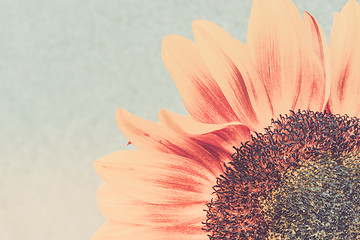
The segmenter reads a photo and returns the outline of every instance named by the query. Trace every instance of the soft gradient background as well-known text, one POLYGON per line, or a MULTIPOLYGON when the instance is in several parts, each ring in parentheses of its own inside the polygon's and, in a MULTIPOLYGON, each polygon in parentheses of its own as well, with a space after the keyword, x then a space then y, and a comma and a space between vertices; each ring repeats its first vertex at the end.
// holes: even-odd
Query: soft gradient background
MULTIPOLYGON (((118 106, 144 118, 156 121, 158 112, 162 107, 182 114, 186 114, 179 94, 161 60, 161 39, 168 34, 180 34, 192 39, 191 21, 197 19, 207 19, 215 22, 241 41, 246 41, 247 22, 251 7, 251 0, 148 0, 52 0, 0 0, 0 124, 1 128, 0 145, 1 156, 0 181, 0 239, 5 240, 25 239, 30 240, 48 239, 65 240, 90 239, 92 234, 105 220, 97 208, 95 201, 96 190, 102 181, 92 168, 92 162, 101 156, 126 148, 127 141, 118 129, 115 122, 115 113, 118 106)), ((316 17, 329 39, 334 12, 339 11, 346 1, 298 0, 294 2, 301 12, 307 10, 316 17)))

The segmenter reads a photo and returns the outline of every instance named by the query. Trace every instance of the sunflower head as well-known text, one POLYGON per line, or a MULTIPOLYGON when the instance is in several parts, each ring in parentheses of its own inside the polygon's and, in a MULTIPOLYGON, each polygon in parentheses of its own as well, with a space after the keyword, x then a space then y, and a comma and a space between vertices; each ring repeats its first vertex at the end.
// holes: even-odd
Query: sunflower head
POLYGON ((297 111, 273 121, 271 125, 264 134, 256 134, 250 141, 243 144, 236 151, 223 174, 217 179, 217 183, 214 187, 215 197, 208 205, 207 216, 204 229, 209 232, 210 239, 270 239, 274 238, 287 239, 305 239, 311 238, 341 239, 358 236, 360 232, 360 158, 359 149, 360 145, 359 126, 360 122, 358 118, 354 118, 310 111, 297 111))
POLYGON ((328 45, 319 23, 306 11, 302 17, 291 0, 254 0, 250 17, 246 44, 240 42, 214 23, 204 20, 198 20, 193 22, 194 42, 181 36, 171 35, 164 38, 162 45, 162 58, 179 91, 189 115, 184 116, 161 109, 157 123, 139 118, 121 109, 117 113, 116 120, 121 131, 137 149, 133 151, 120 151, 101 158, 93 164, 105 183, 98 189, 97 200, 100 210, 109 220, 94 236, 94 240, 143 239, 205 240, 250 239, 360 239, 360 136, 359 132, 360 102, 360 5, 354 0, 349 0, 341 12, 335 15, 330 43, 328 45))

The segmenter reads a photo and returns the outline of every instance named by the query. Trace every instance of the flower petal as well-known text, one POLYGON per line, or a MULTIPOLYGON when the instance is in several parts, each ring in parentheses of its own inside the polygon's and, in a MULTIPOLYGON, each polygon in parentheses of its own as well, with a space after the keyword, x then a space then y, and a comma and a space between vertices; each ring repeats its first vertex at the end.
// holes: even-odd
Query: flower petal
POLYGON ((230 106, 221 90, 213 78, 212 75, 204 63, 197 48, 194 43, 184 37, 175 35, 171 35, 164 38, 162 44, 162 58, 165 65, 173 79, 182 97, 184 104, 191 115, 200 122, 209 123, 223 123, 239 120, 230 106))
POLYGON ((203 20, 193 21, 193 30, 197 46, 199 47, 202 56, 206 64, 209 68, 219 86, 240 120, 247 125, 254 131, 260 130, 270 124, 270 120, 272 116, 272 109, 266 89, 263 82, 259 77, 248 54, 248 51, 245 45, 235 39, 229 34, 217 25, 211 22, 203 20))
POLYGON ((229 126, 237 126, 239 131, 236 139, 239 141, 246 141, 250 139, 249 130, 247 126, 242 123, 238 122, 229 122, 225 124, 205 124, 197 121, 189 115, 185 116, 172 112, 171 112, 163 108, 159 111, 158 117, 160 122, 178 133, 184 134, 185 135, 196 136, 218 131, 223 129, 229 126))
MULTIPOLYGON (((117 221, 124 224, 131 224, 135 223, 141 225, 151 226, 155 225, 159 227, 169 227, 179 225, 197 226, 201 229, 201 222, 205 220, 206 216, 203 209, 207 208, 205 204, 210 200, 207 199, 202 202, 197 200, 192 203, 185 203, 181 201, 170 204, 151 204, 129 196, 123 193, 123 189, 116 189, 108 184, 104 183, 99 189, 97 193, 97 203, 103 215, 109 219, 117 221)), ((149 186, 151 189, 151 185, 149 182, 149 186)))
POLYGON ((305 25, 301 17, 294 4, 289 0, 254 0, 248 27, 247 43, 253 60, 256 64, 256 68, 264 82, 273 106, 274 115, 286 113, 290 110, 297 109, 311 109, 315 111, 323 109, 325 94, 325 89, 317 84, 324 82, 323 70, 320 61, 315 55, 313 47, 312 38, 308 37, 308 31, 305 31, 305 25))
POLYGON ((142 239, 151 240, 166 240, 170 239, 175 240, 207 240, 208 238, 203 231, 194 230, 190 228, 185 228, 181 226, 177 226, 172 228, 161 228, 142 226, 138 226, 122 224, 118 222, 114 221, 108 221, 94 234, 92 240, 121 240, 119 239, 136 240, 142 239))
POLYGON ((360 64, 360 5, 354 0, 350 0, 344 7, 341 12, 335 15, 331 36, 330 44, 329 48, 330 50, 332 70, 332 84, 329 102, 329 108, 332 113, 343 114, 347 114, 351 116, 360 116, 360 64))
MULTIPOLYGON (((323 74, 325 82, 317 83, 321 86, 318 89, 325 88, 325 92, 323 108, 325 108, 326 104, 328 101, 330 95, 331 83, 331 71, 329 51, 326 39, 322 30, 320 26, 316 20, 312 15, 305 11, 304 16, 304 20, 306 29, 310 31, 309 35, 312 40, 313 49, 321 64, 323 70, 323 74)), ((318 94, 322 94, 322 91, 319 93, 318 94)))
POLYGON ((115 221, 108 221, 100 227, 94 234, 92 238, 92 240, 115 240, 124 239, 126 236, 126 239, 133 240, 138 240, 140 236, 146 237, 146 231, 143 231, 144 227, 137 227, 133 225, 126 225, 119 223, 115 221), (134 236, 136 232, 138 232, 138 236, 134 236))
MULTIPOLYGON (((182 135, 188 136, 205 149, 218 159, 230 159, 229 156, 235 152, 233 147, 239 147, 244 142, 250 140, 250 132, 247 126, 238 122, 234 122, 220 125, 211 124, 203 124, 196 121, 189 116, 184 116, 162 109, 159 114, 159 118, 160 122, 166 125, 171 129, 182 135)), ((222 160, 223 162, 227 162, 226 160, 222 160)))
POLYGON ((202 166, 194 159, 189 159, 170 154, 159 153, 140 151, 120 151, 108 155, 98 160, 94 163, 94 167, 97 172, 104 180, 108 184, 122 193, 131 197, 150 204, 186 204, 203 203, 211 199, 212 187, 215 183, 216 176, 220 173, 213 174, 202 166))
POLYGON ((149 228, 162 229, 160 236, 171 235, 178 236, 185 235, 184 231, 201 232, 201 222, 205 220, 206 215, 203 210, 211 197, 212 191, 212 187, 216 181, 216 176, 205 169, 192 159, 188 159, 169 154, 153 153, 141 151, 120 151, 101 158, 94 163, 94 167, 98 174, 104 179, 105 183, 99 189, 97 195, 97 203, 104 216, 123 224, 130 224, 135 223, 141 226, 148 226, 149 228))
POLYGON ((223 149, 224 144, 236 142, 235 146, 239 146, 241 142, 246 141, 250 139, 250 133, 247 127, 241 124, 237 123, 233 125, 211 124, 204 124, 209 132, 204 132, 197 134, 180 134, 168 127, 170 125, 161 124, 142 119, 119 108, 117 115, 117 122, 119 127, 123 133, 134 145, 143 150, 154 151, 154 150, 162 152, 174 154, 185 157, 195 159, 205 167, 211 171, 216 171, 223 168, 221 164, 230 160, 230 155, 234 152, 231 146, 223 149), (216 136, 229 134, 228 139, 216 137, 216 136), (240 132, 230 134, 237 129, 240 132), (237 137, 229 140, 234 135, 237 137))

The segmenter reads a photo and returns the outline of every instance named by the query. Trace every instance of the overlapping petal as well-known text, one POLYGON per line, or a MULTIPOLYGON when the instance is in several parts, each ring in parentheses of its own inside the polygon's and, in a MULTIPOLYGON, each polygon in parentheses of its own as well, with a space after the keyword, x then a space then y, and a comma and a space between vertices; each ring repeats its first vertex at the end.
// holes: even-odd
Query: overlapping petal
POLYGON ((264 82, 270 98, 273 108, 274 115, 277 116, 282 113, 286 113, 290 110, 297 109, 302 109, 322 110, 325 103, 325 79, 322 64, 314 52, 313 40, 294 4, 289 0, 276 0, 272 1, 260 0, 254 0, 248 28, 247 43, 252 59, 261 78, 264 82))
POLYGON ((199 194, 206 190, 208 194, 212 192, 211 187, 217 174, 215 174, 206 169, 194 158, 186 158, 171 154, 166 154, 157 152, 137 151, 133 151, 129 150, 116 152, 99 159, 94 164, 95 169, 105 182, 125 194, 139 199, 143 199, 146 202, 156 204, 173 204, 181 200, 184 204, 195 201, 203 201, 199 194))
MULTIPOLYGON (((158 226, 167 227, 178 225, 196 225, 200 227, 201 222, 204 221, 204 212, 205 204, 209 200, 205 199, 188 199, 190 202, 185 202, 179 201, 171 203, 149 203, 147 198, 148 194, 138 189, 137 190, 143 193, 142 200, 135 197, 128 196, 122 189, 117 189, 105 183, 99 189, 97 193, 97 203, 104 216, 108 218, 124 224, 131 224, 136 223, 140 225, 152 226, 156 223, 158 226), (129 211, 129 206, 131 206, 131 211, 129 211)), ((198 194, 200 198, 204 198, 203 194, 198 194)), ((153 189, 149 183, 149 188, 153 189)), ((210 194, 206 196, 209 198, 210 194)))
POLYGON ((203 20, 193 21, 194 38, 204 60, 229 103, 234 110, 240 120, 254 131, 260 131, 265 127, 269 125, 269 120, 272 116, 272 107, 266 90, 263 82, 259 77, 252 63, 246 46, 232 37, 232 36, 215 24, 211 22, 203 20))
MULTIPOLYGON (((170 128, 164 124, 155 123, 147 120, 142 119, 119 108, 117 115, 117 122, 119 127, 125 136, 137 147, 142 150, 154 151, 154 150, 162 152, 169 153, 189 158, 195 159, 206 168, 212 171, 223 168, 221 164, 230 160, 230 156, 233 152, 232 145, 228 144, 239 144, 250 139, 250 131, 245 125, 236 122, 224 125, 220 124, 207 124, 197 123, 203 126, 198 132, 190 135, 177 133, 170 128), (225 139, 221 136, 229 136, 225 139), (221 148, 226 144, 227 148, 221 148), (211 151, 213 149, 217 151, 211 151)), ((177 117, 173 117, 174 125, 177 117)))
POLYGON ((176 228, 156 228, 155 226, 151 227, 132 224, 124 224, 114 221, 110 220, 103 225, 93 236, 93 240, 117 240, 121 239, 134 240, 144 239, 151 240, 166 240, 170 239, 179 240, 207 240, 208 238, 202 231, 200 232, 194 228, 188 227, 187 228, 180 226, 176 228))
POLYGON ((165 229, 184 226, 196 229, 201 230, 201 223, 204 219, 203 209, 209 198, 211 197, 212 189, 216 179, 216 175, 205 169, 194 159, 189 159, 170 154, 141 151, 120 151, 106 156, 96 161, 94 164, 95 169, 105 182, 98 190, 97 199, 98 205, 103 214, 108 218, 119 223, 130 225, 134 223, 140 226, 156 227, 165 229))
POLYGON ((170 129, 174 130, 177 133, 192 140, 194 144, 201 146, 204 149, 212 156, 224 163, 225 163, 230 159, 230 155, 234 153, 234 147, 250 139, 250 134, 249 129, 239 122, 233 122, 221 125, 216 125, 202 124, 196 121, 190 116, 184 116, 162 109, 159 114, 159 120, 170 129))
POLYGON ((194 43, 184 37, 175 35, 171 35, 163 38, 162 49, 162 58, 165 65, 172 77, 182 97, 184 104, 191 115, 197 120, 204 123, 226 123, 240 120, 234 112, 223 93, 214 79, 208 68, 201 57, 200 52, 196 47, 194 43))
POLYGON ((341 114, 347 114, 351 116, 360 116, 360 64, 360 6, 355 0, 351 0, 344 6, 343 10, 335 15, 334 20, 329 49, 330 49, 331 58, 332 80, 331 93, 329 101, 329 108, 331 112, 341 114))
POLYGON ((323 77, 324 81, 314 82, 316 91, 312 91, 316 94, 320 93, 319 92, 324 93, 323 106, 324 109, 329 99, 331 87, 331 69, 329 51, 325 36, 319 24, 314 17, 307 12, 305 12, 304 15, 305 30, 310 31, 307 35, 311 41, 310 41, 314 52, 316 56, 319 60, 322 68, 323 77), (325 91, 323 92, 323 88, 325 91))

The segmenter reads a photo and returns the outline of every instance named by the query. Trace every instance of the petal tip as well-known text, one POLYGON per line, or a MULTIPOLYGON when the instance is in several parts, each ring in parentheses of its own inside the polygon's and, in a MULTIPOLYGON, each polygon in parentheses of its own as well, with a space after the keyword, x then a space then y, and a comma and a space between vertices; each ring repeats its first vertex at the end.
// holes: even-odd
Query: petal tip
POLYGON ((208 26, 212 26, 216 25, 216 24, 210 21, 202 19, 197 19, 199 20, 195 20, 192 22, 192 26, 193 30, 196 29, 202 28, 208 26))
POLYGON ((179 35, 171 34, 172 35, 168 35, 164 37, 163 36, 162 42, 162 46, 167 46, 167 45, 172 43, 173 41, 178 39, 185 38, 185 37, 179 35))

